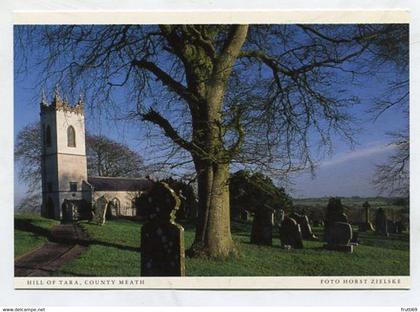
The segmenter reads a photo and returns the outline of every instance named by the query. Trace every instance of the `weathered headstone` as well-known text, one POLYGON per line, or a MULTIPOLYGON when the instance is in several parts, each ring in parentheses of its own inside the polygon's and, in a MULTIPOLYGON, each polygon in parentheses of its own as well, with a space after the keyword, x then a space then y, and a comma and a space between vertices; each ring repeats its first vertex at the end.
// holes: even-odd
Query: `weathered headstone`
POLYGON ((327 206, 325 222, 324 233, 324 240, 327 242, 335 239, 330 235, 335 235, 335 223, 338 222, 348 223, 348 219, 344 211, 344 207, 343 207, 339 198, 330 198, 327 206))
POLYGON ((298 249, 302 249, 303 247, 303 241, 300 226, 295 220, 285 215, 282 225, 279 229, 280 234, 280 238, 282 246, 290 246, 291 248, 298 249))
POLYGON ((302 215, 295 213, 290 214, 290 218, 294 219, 300 226, 300 227, 302 234, 303 239, 308 240, 318 240, 318 238, 312 231, 307 215, 302 215))
POLYGON ((105 223, 106 217, 105 219, 107 205, 107 201, 104 196, 101 196, 95 201, 94 206, 94 212, 92 220, 95 223, 99 225, 103 225, 105 223))
POLYGON ((377 234, 385 236, 389 236, 388 230, 388 226, 387 221, 385 210, 383 208, 379 208, 376 213, 375 222, 375 231, 377 234))
POLYGON ((273 215, 273 211, 271 208, 264 206, 258 208, 255 212, 253 221, 252 225, 250 242, 253 244, 262 245, 272 245, 272 235, 273 215))
POLYGON ((161 182, 156 182, 149 194, 148 222, 144 224, 141 230, 141 276, 185 276, 185 259, 184 236, 184 231, 183 227, 175 222, 175 216, 180 204, 180 199, 170 187, 165 183, 161 182))
POLYGON ((295 220, 285 215, 283 210, 275 210, 275 224, 279 231, 279 236, 281 243, 281 247, 287 249, 291 248, 298 249, 303 248, 303 241, 300 226, 295 220))
POLYGON ((324 247, 329 250, 353 253, 353 246, 350 242, 352 238, 352 229, 350 224, 345 222, 334 222, 330 227, 331 234, 327 243, 324 247))

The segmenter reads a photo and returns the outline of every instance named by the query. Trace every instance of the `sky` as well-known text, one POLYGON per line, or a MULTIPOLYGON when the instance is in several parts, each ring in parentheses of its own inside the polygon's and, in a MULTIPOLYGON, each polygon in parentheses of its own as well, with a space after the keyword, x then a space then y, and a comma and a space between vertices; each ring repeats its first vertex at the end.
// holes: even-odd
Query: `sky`
MULTIPOLYGON (((360 97, 361 103, 351 108, 351 114, 359 120, 357 136, 355 136, 356 144, 352 147, 340 137, 334 137, 333 145, 334 151, 320 160, 313 174, 306 171, 291 176, 291 182, 287 187, 292 196, 297 198, 310 197, 337 196, 356 196, 367 197, 379 195, 371 183, 375 170, 375 166, 385 161, 395 151, 395 147, 389 144, 391 140, 387 134, 407 127, 408 120, 401 109, 395 108, 386 111, 374 122, 373 115, 366 112, 371 105, 374 97, 380 96, 385 88, 383 76, 379 75, 376 77, 368 76, 360 78, 357 85, 348 84, 348 88, 360 97)), ((125 144, 137 151, 145 158, 149 157, 154 158, 149 153, 147 142, 143 138, 146 132, 144 125, 119 119, 105 113, 87 109, 85 113, 87 130, 93 134, 105 134, 112 139, 125 144)), ((42 91, 39 86, 40 69, 35 66, 23 74, 15 69, 14 92, 14 137, 24 126, 39 120, 39 104, 42 91)), ((24 194, 27 187, 15 178, 15 200, 18 201, 24 194)), ((117 90, 115 96, 123 106, 124 97, 117 90)), ((51 81, 50 89, 46 90, 50 101, 53 93, 51 81)), ((35 53, 33 57, 29 56, 29 64, 34 63, 36 59, 35 53)), ((15 162, 15 175, 18 169, 15 162)), ((17 49, 16 54, 22 53, 17 49)))

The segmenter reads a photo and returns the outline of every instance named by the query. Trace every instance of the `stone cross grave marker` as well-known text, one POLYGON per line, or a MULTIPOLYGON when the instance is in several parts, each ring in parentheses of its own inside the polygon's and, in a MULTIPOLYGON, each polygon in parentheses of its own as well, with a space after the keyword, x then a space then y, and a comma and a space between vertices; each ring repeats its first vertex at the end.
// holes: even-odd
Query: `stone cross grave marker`
POLYGON ((147 211, 148 221, 141 229, 141 276, 185 276, 185 259, 184 236, 184 231, 183 227, 175 222, 175 216, 180 204, 180 199, 170 187, 165 183, 161 182, 156 182, 151 191, 150 190, 147 211))
POLYGON ((374 231, 372 223, 370 221, 370 205, 367 201, 363 204, 364 216, 364 223, 363 223, 359 226, 359 230, 363 232, 370 231, 374 231))

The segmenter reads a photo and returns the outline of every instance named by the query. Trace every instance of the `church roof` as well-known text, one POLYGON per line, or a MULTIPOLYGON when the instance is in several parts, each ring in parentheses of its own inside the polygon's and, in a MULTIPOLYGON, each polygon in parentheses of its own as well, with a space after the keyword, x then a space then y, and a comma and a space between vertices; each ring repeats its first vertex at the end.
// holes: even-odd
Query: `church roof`
POLYGON ((147 179, 133 178, 109 177, 88 177, 88 181, 93 187, 95 191, 131 191, 131 192, 148 190, 152 187, 153 181, 147 179))

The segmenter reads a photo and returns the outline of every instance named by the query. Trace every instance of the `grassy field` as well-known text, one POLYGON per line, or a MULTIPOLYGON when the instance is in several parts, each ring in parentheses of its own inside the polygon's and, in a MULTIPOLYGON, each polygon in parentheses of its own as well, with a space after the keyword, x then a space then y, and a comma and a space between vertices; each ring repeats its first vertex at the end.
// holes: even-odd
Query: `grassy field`
POLYGON ((47 237, 49 233, 50 228, 60 222, 57 221, 43 218, 36 214, 19 214, 15 216, 15 222, 14 241, 15 243, 14 256, 18 257, 34 249, 43 245, 48 240, 47 237))
MULTIPOLYGON (((394 204, 392 199, 388 198, 380 197, 365 198, 361 197, 341 197, 341 202, 345 207, 354 208, 361 208, 364 203, 368 201, 373 209, 381 207, 385 209, 401 209, 406 207, 404 206, 399 206, 394 204)), ((309 198, 293 199, 293 203, 299 206, 311 208, 314 207, 318 207, 325 208, 327 205, 330 197, 323 197, 321 198, 309 198)))
MULTIPOLYGON (((304 241, 304 250, 284 250, 279 248, 280 242, 276 237, 271 248, 249 244, 250 223, 233 223, 232 228, 233 235, 241 250, 241 255, 239 259, 235 260, 218 261, 206 259, 186 259, 186 271, 188 276, 300 276, 339 275, 409 275, 409 240, 407 234, 393 235, 389 238, 381 238, 372 233, 360 233, 362 244, 356 247, 353 254, 348 254, 324 250, 322 242, 316 242, 304 241)), ((103 227, 83 222, 81 224, 94 240, 85 254, 60 268, 62 269, 55 274, 61 276, 140 276, 140 234, 141 224, 126 220, 108 221, 103 227)), ((192 226, 187 224, 185 228, 185 240, 186 246, 190 246, 194 237, 194 231, 192 226)), ((321 228, 314 229, 321 235, 321 228)))

